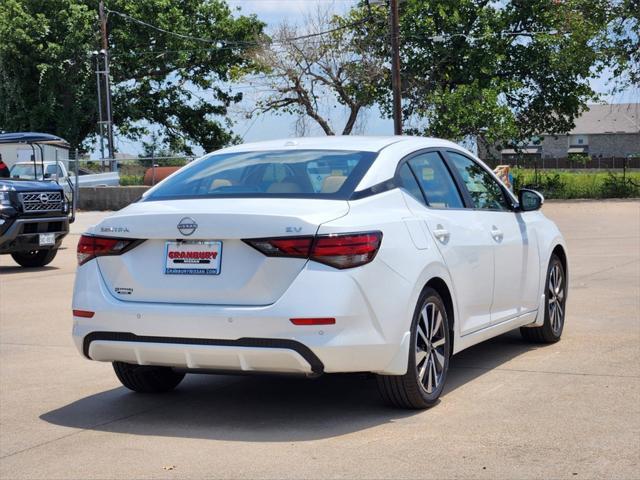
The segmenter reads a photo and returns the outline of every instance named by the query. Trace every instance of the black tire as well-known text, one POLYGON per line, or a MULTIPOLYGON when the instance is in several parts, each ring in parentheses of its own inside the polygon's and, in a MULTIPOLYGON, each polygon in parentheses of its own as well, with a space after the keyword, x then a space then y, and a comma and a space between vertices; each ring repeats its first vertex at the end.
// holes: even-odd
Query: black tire
POLYGON ((407 409, 423 409, 428 408, 436 404, 445 384, 449 365, 451 342, 449 327, 449 322, 445 306, 439 294, 431 288, 426 288, 420 296, 414 314, 411 327, 411 344, 409 353, 407 374, 401 375, 377 375, 377 381, 379 390, 385 402, 394 406, 407 409), (424 322, 429 322, 437 328, 430 328, 435 331, 430 335, 428 323, 424 322), (437 321, 437 313, 440 313, 440 322, 437 321), (442 368, 438 372, 438 365, 442 368), (418 334, 421 329, 423 334, 418 334), (425 340, 430 336, 431 340, 425 340), (422 359, 418 358, 425 355, 422 359))
POLYGON ((58 250, 57 249, 39 250, 35 250, 23 252, 13 253, 11 255, 15 262, 26 268, 33 268, 42 267, 50 263, 55 257, 58 250))
POLYGON ((127 388, 133 391, 141 393, 159 393, 171 391, 181 382, 186 374, 176 372, 169 367, 153 366, 143 366, 130 364, 122 362, 113 362, 113 367, 116 374, 121 383, 127 388))
POLYGON ((539 327, 521 327, 520 330, 522 336, 525 340, 538 343, 554 343, 560 340, 563 330, 566 311, 567 288, 567 283, 565 271, 562 263, 558 256, 554 254, 551 258, 549 263, 545 285, 545 317, 543 325, 539 327), (559 288, 553 283, 558 284, 557 275, 560 275, 559 288))

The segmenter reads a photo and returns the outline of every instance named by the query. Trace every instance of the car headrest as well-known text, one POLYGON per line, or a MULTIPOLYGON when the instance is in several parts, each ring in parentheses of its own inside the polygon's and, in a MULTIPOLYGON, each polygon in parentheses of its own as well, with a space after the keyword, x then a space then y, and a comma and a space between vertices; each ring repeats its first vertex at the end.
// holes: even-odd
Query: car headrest
POLYGON ((346 176, 338 175, 331 175, 324 178, 321 189, 321 193, 334 193, 338 191, 342 186, 346 180, 346 176))
POLYGON ((215 190, 222 187, 227 187, 232 186, 232 182, 226 179, 216 179, 212 181, 210 188, 211 190, 215 190))

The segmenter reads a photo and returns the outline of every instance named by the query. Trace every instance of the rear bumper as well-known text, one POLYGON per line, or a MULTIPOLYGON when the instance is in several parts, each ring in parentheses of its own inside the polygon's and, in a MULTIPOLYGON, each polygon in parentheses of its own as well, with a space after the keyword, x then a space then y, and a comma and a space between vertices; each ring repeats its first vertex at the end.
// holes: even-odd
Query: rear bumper
MULTIPOLYGON (((394 310, 376 308, 364 295, 357 278, 322 265, 308 264, 281 298, 272 305, 255 307, 149 303, 121 301, 109 291, 100 274, 97 262, 91 261, 78 268, 72 309, 96 312, 92 318, 74 317, 73 337, 79 351, 91 359, 101 361, 119 361, 147 365, 165 365, 179 368, 268 372, 287 372, 309 374, 368 371, 392 374, 404 374, 408 350, 406 330, 410 323, 409 300, 402 297, 408 289, 400 282, 390 281, 386 289, 394 300, 394 310), (334 325, 310 326, 293 326, 290 318, 329 317, 337 319, 334 325)), ((370 277, 383 272, 367 272, 370 277)))
POLYGON ((84 337, 82 346, 84 355, 88 358, 99 361, 119 361, 142 365, 160 365, 194 369, 236 371, 267 371, 283 373, 322 374, 325 366, 312 351, 304 345, 293 340, 245 338, 234 340, 222 340, 191 338, 139 336, 125 332, 93 332, 84 337))

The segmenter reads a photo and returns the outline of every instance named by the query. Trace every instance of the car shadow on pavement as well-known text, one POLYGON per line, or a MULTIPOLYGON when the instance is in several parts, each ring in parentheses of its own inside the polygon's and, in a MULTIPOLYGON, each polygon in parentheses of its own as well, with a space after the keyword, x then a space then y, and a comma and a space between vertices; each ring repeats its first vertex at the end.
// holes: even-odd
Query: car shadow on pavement
MULTIPOLYGON (((189 375, 174 392, 161 395, 135 394, 122 387, 94 394, 42 415, 41 419, 52 424, 75 428, 131 434, 250 442, 255 441, 287 442, 328 438, 359 431, 418 415, 429 415, 429 411, 409 411, 389 407, 383 404, 378 394, 374 376, 365 374, 333 374, 313 379, 279 376, 241 376, 189 375)), ((457 388, 535 347, 510 333, 469 349, 453 358, 450 371, 442 401, 457 388)))
POLYGON ((35 268, 25 268, 18 265, 13 265, 9 266, 0 266, 0 275, 15 274, 29 274, 34 273, 56 271, 61 269, 59 267, 51 266, 47 266, 35 268))

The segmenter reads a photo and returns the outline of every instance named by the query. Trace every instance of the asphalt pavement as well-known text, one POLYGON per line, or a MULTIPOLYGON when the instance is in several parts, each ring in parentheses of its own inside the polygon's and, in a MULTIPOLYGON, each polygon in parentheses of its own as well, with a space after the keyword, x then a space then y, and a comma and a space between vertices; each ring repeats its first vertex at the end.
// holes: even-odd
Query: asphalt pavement
POLYGON ((385 407, 378 398, 374 379, 363 375, 328 375, 315 380, 266 376, 189 376, 174 393, 157 396, 136 395, 119 386, 110 364, 87 361, 78 354, 71 340, 71 297, 76 264, 75 249, 79 233, 106 214, 82 212, 57 257, 48 268, 22 270, 7 256, 0 257, 0 478, 96 478, 506 478, 640 478, 640 201, 547 203, 543 211, 560 225, 570 248, 570 288, 564 337, 558 344, 543 346, 526 343, 514 331, 460 353, 452 359, 449 379, 440 403, 428 411, 404 411, 385 407))

